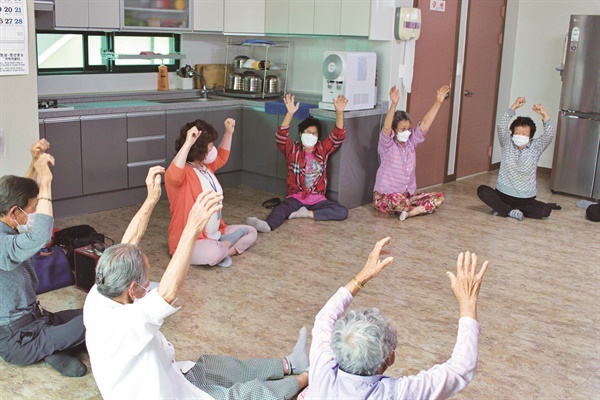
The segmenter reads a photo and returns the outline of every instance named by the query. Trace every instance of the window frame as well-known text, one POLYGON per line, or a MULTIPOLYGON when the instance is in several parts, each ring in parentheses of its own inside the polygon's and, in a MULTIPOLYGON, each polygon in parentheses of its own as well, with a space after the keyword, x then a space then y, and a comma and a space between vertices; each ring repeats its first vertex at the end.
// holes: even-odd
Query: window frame
MULTIPOLYGON (((180 52, 181 46, 181 34, 174 33, 142 32, 104 32, 98 31, 52 30, 36 30, 36 47, 37 45, 37 34, 73 34, 82 36, 83 56, 83 68, 39 68, 36 50, 36 60, 37 72, 39 76, 52 75, 89 74, 118 73, 140 73, 151 72, 155 73, 157 70, 157 65, 136 65, 116 66, 114 60, 105 59, 103 65, 89 65, 89 47, 88 38, 91 36, 102 36, 106 42, 106 47, 108 51, 113 51, 114 47, 115 37, 122 36, 163 37, 174 37, 174 52, 180 52)), ((173 72, 180 68, 180 59, 174 59, 174 63, 167 66, 169 72, 173 72)))

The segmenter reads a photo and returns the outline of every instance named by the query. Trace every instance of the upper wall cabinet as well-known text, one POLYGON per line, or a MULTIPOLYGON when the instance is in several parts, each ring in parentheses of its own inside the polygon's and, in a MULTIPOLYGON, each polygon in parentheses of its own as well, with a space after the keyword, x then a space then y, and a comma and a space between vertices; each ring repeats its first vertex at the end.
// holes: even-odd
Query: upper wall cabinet
POLYGON ((224 28, 224 0, 193 0, 193 31, 212 32, 223 32, 224 28))
POLYGON ((54 4, 55 28, 103 29, 114 30, 119 29, 120 25, 120 0, 80 0, 76 1, 70 0, 55 0, 54 4))
POLYGON ((224 0, 224 33, 255 34, 265 34, 265 6, 266 0, 224 0))
POLYGON ((126 30, 163 31, 176 32, 191 31, 191 0, 122 0, 123 8, 123 23, 122 28, 126 30))
POLYGON ((369 36, 371 0, 266 0, 266 13, 265 30, 267 34, 331 35, 336 36, 369 36))

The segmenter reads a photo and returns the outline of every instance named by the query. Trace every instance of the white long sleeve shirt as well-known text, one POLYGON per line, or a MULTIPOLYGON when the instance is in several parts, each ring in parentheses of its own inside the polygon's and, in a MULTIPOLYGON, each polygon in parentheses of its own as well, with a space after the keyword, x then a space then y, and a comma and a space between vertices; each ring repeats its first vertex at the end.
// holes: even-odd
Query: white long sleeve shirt
POLYGON ((473 379, 477 365, 478 342, 480 327, 476 320, 466 317, 460 318, 457 341, 452 356, 446 363, 437 365, 430 369, 413 376, 393 378, 382 375, 368 376, 357 376, 342 371, 331 347, 331 335, 336 321, 343 315, 353 299, 349 291, 342 286, 317 315, 312 333, 313 337, 310 352, 311 367, 309 373, 309 385, 305 399, 446 399, 462 389, 473 379))
POLYGON ((197 388, 185 378, 182 372, 189 368, 189 363, 177 363, 174 358, 174 348, 159 331, 165 318, 178 310, 165 301, 156 290, 152 290, 136 303, 123 305, 100 294, 94 285, 88 294, 84 306, 83 318, 86 329, 86 343, 95 380, 104 399, 191 399, 212 400, 211 396, 197 388))

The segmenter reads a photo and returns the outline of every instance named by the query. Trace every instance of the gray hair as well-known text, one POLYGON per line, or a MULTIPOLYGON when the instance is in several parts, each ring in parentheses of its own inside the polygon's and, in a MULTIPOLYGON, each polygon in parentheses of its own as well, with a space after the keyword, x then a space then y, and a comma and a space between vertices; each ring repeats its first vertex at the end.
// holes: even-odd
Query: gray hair
POLYGON ((0 216, 6 215, 15 205, 23 209, 28 205, 29 200, 38 196, 39 190, 37 183, 32 179, 11 175, 7 175, 0 178, 0 216))
POLYGON ((128 289, 129 285, 133 282, 137 282, 142 285, 147 279, 147 272, 144 261, 143 254, 140 248, 132 244, 117 244, 106 249, 100 258, 96 267, 96 277, 95 281, 99 292, 106 297, 110 298, 114 298, 119 296, 128 289))
POLYGON ((337 358, 341 369, 348 373, 363 376, 372 376, 377 374, 391 352, 395 350, 397 343, 397 334, 387 318, 376 308, 370 308, 359 310, 350 310, 344 316, 337 320, 331 338, 333 351, 337 358))

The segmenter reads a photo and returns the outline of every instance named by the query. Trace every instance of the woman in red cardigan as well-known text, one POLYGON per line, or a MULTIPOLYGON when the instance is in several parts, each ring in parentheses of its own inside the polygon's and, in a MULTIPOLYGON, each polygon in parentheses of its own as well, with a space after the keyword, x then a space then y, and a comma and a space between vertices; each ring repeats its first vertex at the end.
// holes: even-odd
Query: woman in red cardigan
MULTIPOLYGON (((214 142, 218 137, 218 133, 212 125, 203 120, 196 120, 183 126, 175 143, 176 155, 165 174, 165 184, 172 216, 168 231, 168 241, 170 253, 174 253, 186 223, 187 217, 198 195, 204 191, 224 192, 214 172, 225 165, 229 157, 235 122, 231 117, 224 121, 225 133, 218 148, 214 146, 214 142)), ((213 214, 202 233, 198 236, 191 259, 191 264, 229 267, 232 263, 231 256, 242 253, 256 241, 257 232, 254 227, 243 225, 226 226, 220 212, 213 214)))

